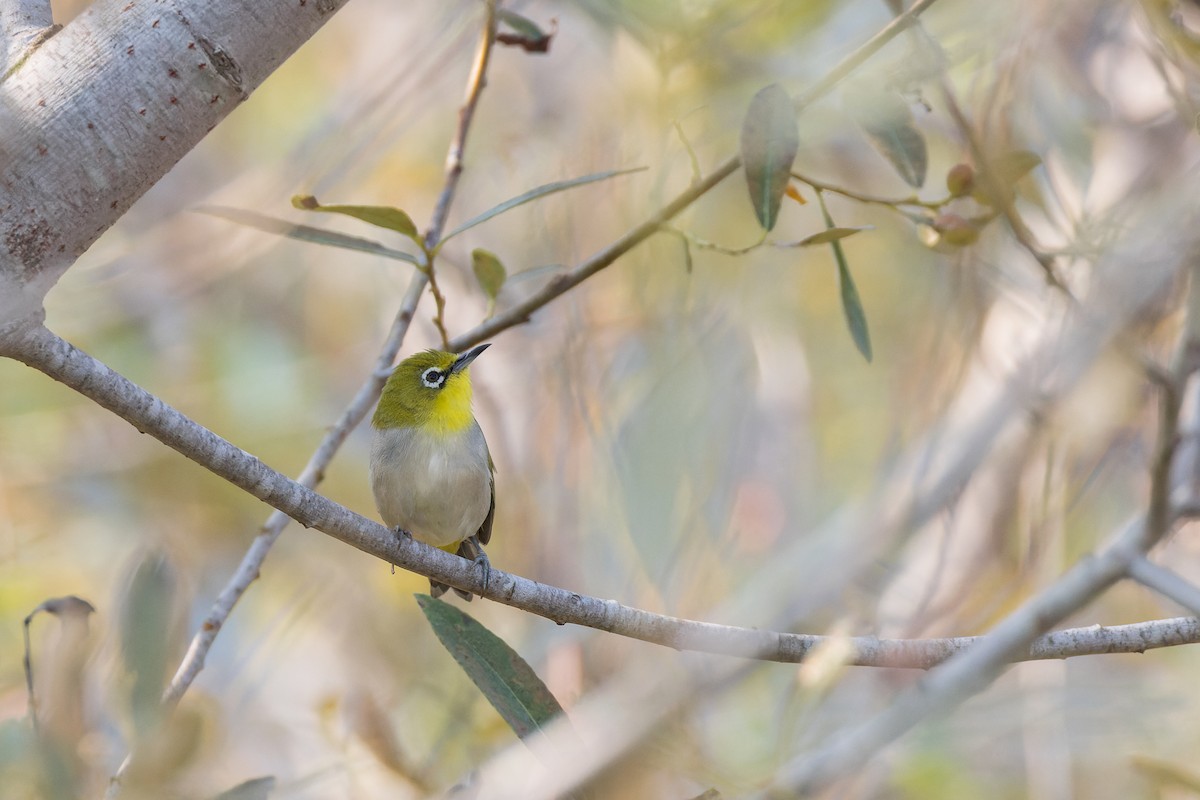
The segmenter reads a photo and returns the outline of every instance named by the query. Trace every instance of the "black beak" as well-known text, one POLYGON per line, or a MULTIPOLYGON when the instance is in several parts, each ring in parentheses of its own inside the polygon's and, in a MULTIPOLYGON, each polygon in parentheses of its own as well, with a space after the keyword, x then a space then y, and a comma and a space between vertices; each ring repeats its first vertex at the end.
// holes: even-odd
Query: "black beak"
POLYGON ((450 367, 449 374, 455 374, 464 370, 485 350, 490 346, 490 343, 483 343, 459 355, 450 367))

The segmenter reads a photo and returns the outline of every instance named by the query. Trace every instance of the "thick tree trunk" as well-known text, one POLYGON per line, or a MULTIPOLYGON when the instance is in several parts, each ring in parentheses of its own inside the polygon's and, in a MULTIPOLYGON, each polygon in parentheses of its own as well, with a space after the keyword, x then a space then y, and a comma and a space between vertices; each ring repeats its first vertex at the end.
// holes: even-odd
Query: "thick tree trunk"
MULTIPOLYGON (((166 172, 344 4, 345 0, 98 0, 87 11, 41 45, 0 84, 0 340, 8 330, 41 320, 44 295, 73 262, 166 172)), ((4 31, 11 47, 16 31, 4 31)))

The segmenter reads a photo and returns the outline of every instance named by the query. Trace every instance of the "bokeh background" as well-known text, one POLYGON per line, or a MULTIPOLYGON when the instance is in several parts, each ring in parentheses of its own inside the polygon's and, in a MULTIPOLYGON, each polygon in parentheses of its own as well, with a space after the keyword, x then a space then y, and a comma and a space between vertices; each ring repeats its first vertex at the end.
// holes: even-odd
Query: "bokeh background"
MULTIPOLYGON (((761 248, 743 257, 693 249, 690 271, 677 236, 656 236, 519 327, 500 334, 473 369, 477 411, 498 466, 493 564, 548 584, 696 619, 753 590, 756 572, 848 501, 870 490, 885 467, 986 376, 1001 373, 1039 320, 1047 289, 1035 263, 992 223, 973 247, 930 249, 917 225, 891 208, 828 196, 838 224, 874 227, 843 243, 870 322, 875 360, 865 363, 846 329, 829 248, 761 248)), ((431 211, 483 12, 478 2, 354 0, 96 243, 47 298, 49 326, 191 417, 285 473, 296 474, 368 373, 412 271, 401 263, 283 239, 196 212, 204 204, 233 207, 383 239, 355 221, 307 217, 289 207, 292 194, 312 193, 325 202, 399 205, 423 226, 431 211)), ((884 2, 586 1, 511 5, 557 33, 546 56, 498 48, 471 136, 452 225, 539 184, 615 168, 649 169, 523 206, 453 241, 438 263, 452 335, 479 323, 488 306, 469 269, 473 247, 496 252, 511 273, 497 304, 502 309, 636 225, 692 179, 685 135, 704 171, 734 153, 748 100, 768 82, 798 93, 891 18, 884 2)), ((221 634, 146 777, 164 796, 205 797, 254 776, 275 775, 277 798, 414 797, 447 787, 514 737, 433 636, 412 597, 428 585, 314 531, 291 527, 221 634)), ((48 677, 55 662, 76 664, 82 683, 61 686, 82 767, 76 789, 95 796, 129 747, 131 678, 119 657, 121 608, 137 565, 155 564, 174 664, 270 509, 38 373, 0 360, 0 720, 0 783, 35 794, 46 779, 13 732, 25 713, 21 620, 46 598, 77 594, 97 607, 81 650, 65 652, 70 627, 44 614, 31 623, 33 654, 48 677)), ((1031 149, 1043 162, 1022 184, 1018 207, 1035 233, 1080 278, 1163 177, 1196 161, 1189 52, 1147 21, 1178 11, 1186 44, 1187 4, 945 0, 925 16, 958 97, 990 153, 1031 149)), ((797 621, 797 630, 912 636, 977 634, 1096 545, 1144 502, 1154 420, 1150 389, 1128 359, 1106 352, 1075 390, 1008 437, 956 506, 878 557, 872 573, 849 577, 839 602, 797 621)), ((1197 772, 1200 653, 1189 648, 1020 666, 956 713, 920 728, 837 789, 844 798, 1191 797, 1164 776, 1167 766, 1197 772)), ((914 672, 849 669, 815 681, 795 666, 770 664, 696 705, 606 778, 613 797, 688 797, 712 786, 731 798, 765 785, 786 758, 883 706, 914 672)), ((527 658, 568 709, 634 657, 670 665, 678 653, 476 602, 467 609, 527 658)), ((864 136, 853 101, 837 91, 800 114, 800 173, 888 199, 913 194, 864 136)), ((925 199, 944 198, 943 175, 969 155, 933 84, 938 63, 903 36, 858 72, 865 82, 903 87, 931 156, 925 199)), ((733 248, 754 243, 759 232, 738 173, 677 220, 695 236, 733 248)), ((359 429, 340 452, 319 491, 374 518, 367 478, 368 432, 359 429)), ((1182 613, 1139 587, 1121 586, 1076 616, 1075 624, 1125 623, 1182 613)), ((1168 297, 1131 332, 1139 349, 1164 360, 1176 335, 1178 297, 1168 297)), ((773 241, 796 241, 824 227, 810 190, 804 206, 787 199, 773 241)), ((1164 554, 1184 574, 1200 574, 1195 538, 1185 528, 1164 554)), ((403 352, 437 344, 426 297, 403 352)))

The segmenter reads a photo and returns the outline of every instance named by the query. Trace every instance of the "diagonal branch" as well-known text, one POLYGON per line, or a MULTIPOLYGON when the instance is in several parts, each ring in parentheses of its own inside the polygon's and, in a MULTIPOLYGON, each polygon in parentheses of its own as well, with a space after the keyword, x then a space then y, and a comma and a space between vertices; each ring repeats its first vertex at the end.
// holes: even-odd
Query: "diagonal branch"
MULTIPOLYGON (((377 400, 387 375, 400 349, 430 276, 418 269, 413 275, 388 334, 369 375, 311 457, 296 481, 305 488, 313 488, 323 480, 325 471, 348 436, 363 419, 377 400)), ((169 709, 175 706, 203 668, 207 654, 235 605, 257 577, 270 549, 290 520, 287 514, 277 510, 271 514, 193 637, 186 654, 164 694, 163 703, 169 709)), ((468 79, 465 100, 459 115, 459 122, 449 147, 444 185, 438 197, 424 241, 426 251, 432 251, 439 241, 447 220, 463 167, 463 154, 472 119, 483 89, 496 29, 495 3, 489 1, 480 44, 468 79)))
MULTIPOLYGON (((665 224, 742 166, 740 157, 732 156, 720 164, 707 176, 696 181, 653 215, 568 272, 556 276, 540 289, 516 305, 449 341, 450 350, 461 351, 513 326, 527 322, 533 313, 611 264, 654 234, 660 232, 665 224)), ((858 67, 909 26, 937 0, 919 0, 908 9, 845 57, 818 81, 798 96, 793 103, 801 110, 827 94, 858 67)))
MULTIPOLYGON (((1146 558, 1147 552, 1169 534, 1177 517, 1170 505, 1173 457, 1176 450, 1180 418, 1180 388, 1191 374, 1192 361, 1185 353, 1193 346, 1190 321, 1180 336, 1172 379, 1162 386, 1154 457, 1150 466, 1150 488, 1146 511, 1130 521, 1112 543, 1078 563, 1053 583, 1000 622, 974 646, 932 670, 917 686, 900 694, 884 711, 853 729, 831 739, 827 744, 798 758, 778 772, 773 789, 802 794, 814 793, 861 767, 881 750, 927 718, 943 713, 988 687, 1029 644, 1051 627, 1090 603, 1120 580, 1133 577, 1192 609, 1200 607, 1200 590, 1172 574, 1153 565, 1146 558)), ((1156 229, 1151 225, 1139 238, 1148 239, 1156 229)))
POLYGON ((181 0, 169 3, 128 3, 123 0, 98 0, 51 38, 29 51, 0 83, 0 139, 5 145, 0 165, 0 332, 42 319, 44 295, 90 245, 344 4, 345 0, 298 3, 293 0, 181 0))
POLYGON ((51 5, 47 0, 0 0, 0 74, 5 75, 16 68, 30 52, 56 32, 59 28, 53 25, 51 5))
MULTIPOLYGON (((787 634, 686 620, 652 613, 545 585, 493 569, 488 590, 483 592, 478 571, 467 561, 412 540, 398 538, 379 524, 358 515, 270 469, 260 461, 183 416, 42 327, 32 335, 29 350, 37 353, 36 366, 125 418, 137 414, 143 428, 197 462, 310 527, 317 528, 365 552, 400 566, 559 622, 582 625, 666 646, 756 659, 797 662, 830 637, 787 634)), ((1112 652, 1133 652, 1200 640, 1200 621, 1164 620, 1127 626, 1059 631, 1010 654, 1011 659, 1043 659, 1112 652)), ((855 649, 849 663, 865 666, 927 668, 981 641, 982 636, 940 640, 883 640, 861 637, 850 640, 855 649)), ((1085 565, 1084 570, 1092 576, 1097 570, 1085 565)))
POLYGON ((1135 581, 1182 606, 1196 616, 1200 618, 1200 588, 1175 572, 1154 563, 1144 556, 1132 560, 1129 566, 1129 577, 1135 581))

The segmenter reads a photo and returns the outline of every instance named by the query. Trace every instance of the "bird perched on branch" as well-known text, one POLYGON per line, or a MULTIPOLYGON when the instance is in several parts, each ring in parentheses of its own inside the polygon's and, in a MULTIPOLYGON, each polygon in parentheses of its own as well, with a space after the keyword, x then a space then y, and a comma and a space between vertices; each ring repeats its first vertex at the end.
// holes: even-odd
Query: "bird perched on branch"
MULTIPOLYGON (((490 574, 490 563, 482 547, 490 541, 495 507, 494 468, 483 433, 471 410, 472 391, 468 367, 490 344, 481 344, 461 354, 432 350, 418 353, 402 361, 389 376, 372 420, 374 431, 370 463, 370 477, 376 504, 385 523, 400 533, 473 561, 482 568, 485 588, 490 574)), ((431 579, 431 594, 438 598, 450 587, 431 579)), ((456 588, 455 592, 468 601, 473 595, 456 588)))

